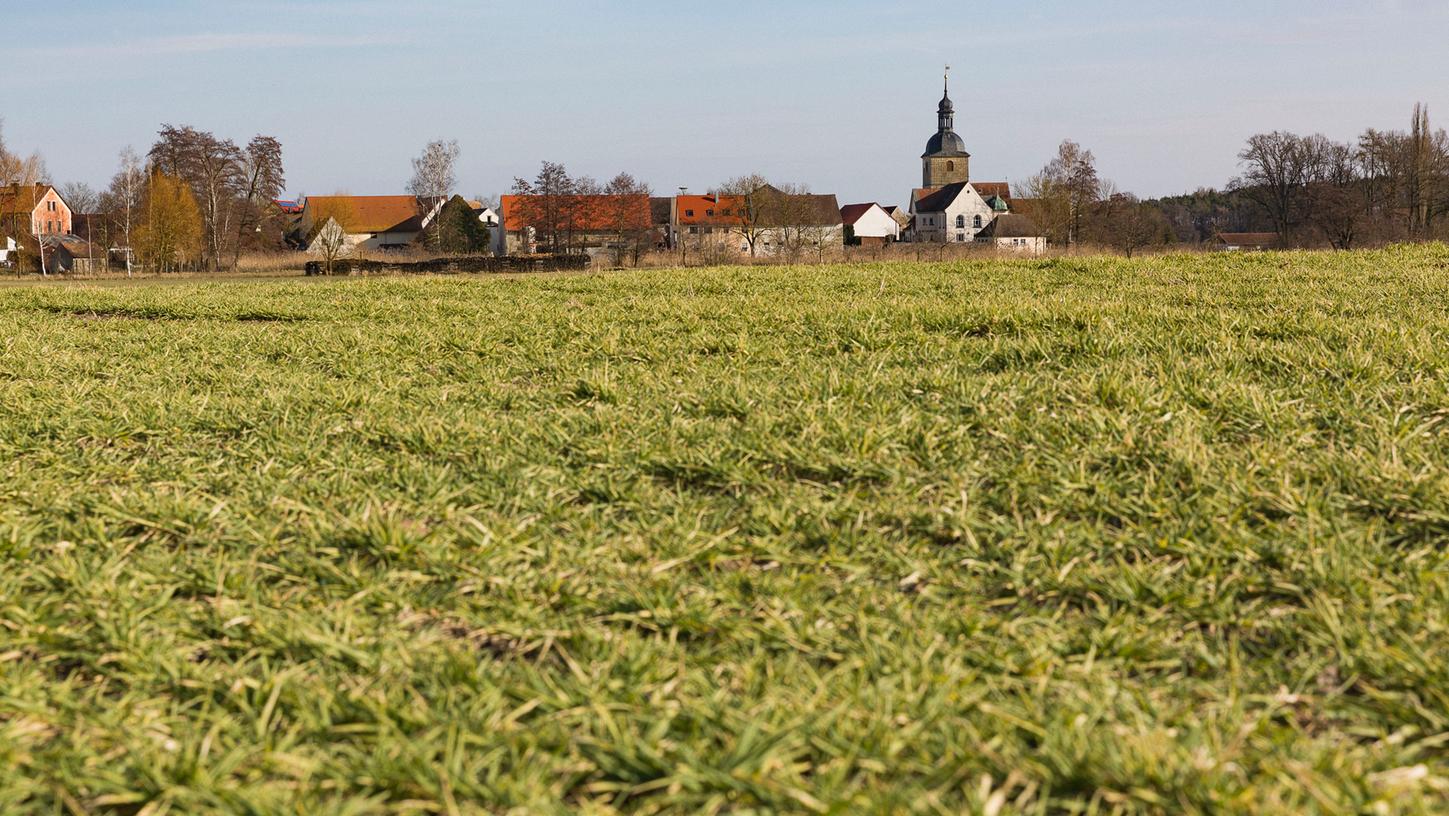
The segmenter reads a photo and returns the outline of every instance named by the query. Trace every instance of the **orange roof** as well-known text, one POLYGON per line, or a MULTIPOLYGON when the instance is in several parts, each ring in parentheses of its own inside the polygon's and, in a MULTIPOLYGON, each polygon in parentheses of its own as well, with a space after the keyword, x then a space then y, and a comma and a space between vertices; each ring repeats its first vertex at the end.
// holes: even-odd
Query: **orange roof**
MULTIPOLYGON (((571 229, 586 232, 610 232, 620 228, 648 229, 652 222, 649 195, 571 195, 556 197, 560 221, 566 221, 571 229)), ((501 199, 502 218, 506 229, 515 232, 527 226, 542 227, 546 197, 533 195, 504 195, 501 199)))
POLYGON ((306 201, 305 208, 312 211, 313 219, 335 217, 348 233, 418 232, 422 230, 423 206, 415 196, 311 196, 306 201))
POLYGON ((681 195, 676 198, 676 221, 679 225, 696 226, 735 226, 741 224, 747 211, 745 196, 681 195))

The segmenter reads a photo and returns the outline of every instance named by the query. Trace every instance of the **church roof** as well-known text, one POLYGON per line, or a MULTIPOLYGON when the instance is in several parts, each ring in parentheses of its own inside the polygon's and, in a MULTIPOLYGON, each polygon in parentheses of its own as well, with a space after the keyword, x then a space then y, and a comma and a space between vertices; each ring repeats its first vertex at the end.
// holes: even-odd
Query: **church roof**
POLYGON ((945 130, 934 134, 928 142, 923 158, 930 157, 955 157, 970 158, 965 149, 964 140, 952 130, 945 130))

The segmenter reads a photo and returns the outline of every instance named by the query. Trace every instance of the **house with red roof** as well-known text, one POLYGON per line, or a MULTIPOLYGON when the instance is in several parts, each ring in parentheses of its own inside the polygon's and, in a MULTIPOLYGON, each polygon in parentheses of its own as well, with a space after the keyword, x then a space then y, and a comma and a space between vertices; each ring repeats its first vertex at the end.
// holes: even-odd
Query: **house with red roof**
POLYGON ((672 231, 679 246, 703 252, 718 251, 741 255, 768 256, 807 250, 817 252, 842 245, 844 232, 840 208, 834 195, 791 192, 766 184, 745 195, 682 195, 675 198, 672 231))
POLYGON ((600 195, 506 195, 501 198, 500 215, 507 254, 532 254, 536 252, 602 254, 642 251, 664 245, 667 239, 655 226, 655 209, 648 195, 600 195))
POLYGON ((841 217, 846 233, 847 243, 852 239, 857 245, 879 246, 900 240, 901 228, 899 223, 886 208, 877 203, 848 204, 841 208, 841 217))
POLYGON ((336 221, 345 236, 347 250, 394 250, 412 246, 446 201, 425 199, 407 195, 395 196, 337 196, 310 196, 304 201, 298 227, 303 243, 310 243, 330 219, 336 221))

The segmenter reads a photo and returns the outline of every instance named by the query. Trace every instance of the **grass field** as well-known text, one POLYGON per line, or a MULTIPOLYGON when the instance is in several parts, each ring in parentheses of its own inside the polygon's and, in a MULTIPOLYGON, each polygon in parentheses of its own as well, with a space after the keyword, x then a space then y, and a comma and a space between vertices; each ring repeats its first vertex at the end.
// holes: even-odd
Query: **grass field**
POLYGON ((1362 253, 641 272, 575 276, 3 288, 0 297, 0 813, 186 814, 195 813, 1446 813, 1449 794, 1449 247, 1362 253))

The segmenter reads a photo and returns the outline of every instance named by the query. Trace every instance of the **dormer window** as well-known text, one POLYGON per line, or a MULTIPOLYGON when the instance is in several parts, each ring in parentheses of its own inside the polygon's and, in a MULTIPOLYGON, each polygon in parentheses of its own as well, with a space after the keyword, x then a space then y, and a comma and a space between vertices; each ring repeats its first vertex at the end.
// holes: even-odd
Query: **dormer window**
POLYGON ((712 217, 715 215, 715 211, 712 209, 708 209, 710 210, 706 210, 706 216, 708 217, 712 217))
POLYGON ((686 217, 694 217, 695 213, 692 209, 690 210, 686 210, 686 217))

